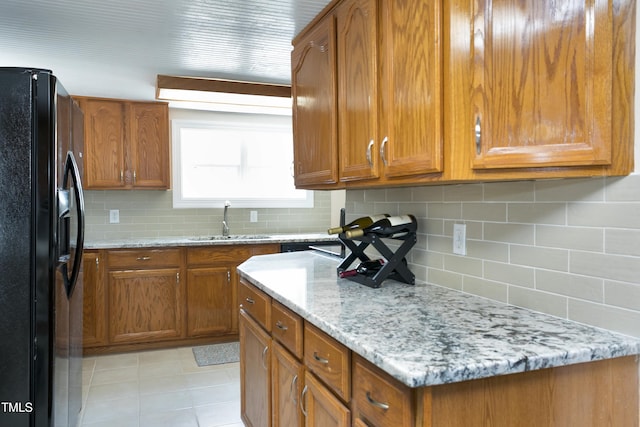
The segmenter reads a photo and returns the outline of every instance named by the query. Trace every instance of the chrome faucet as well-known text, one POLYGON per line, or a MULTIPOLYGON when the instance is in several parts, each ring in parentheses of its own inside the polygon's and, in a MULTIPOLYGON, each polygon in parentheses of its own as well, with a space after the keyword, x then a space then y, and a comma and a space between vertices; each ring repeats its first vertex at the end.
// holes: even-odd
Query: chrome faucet
POLYGON ((227 218, 228 208, 231 206, 230 201, 226 200, 224 204, 224 209, 222 225, 222 234, 225 238, 229 236, 229 227, 227 222, 227 218))

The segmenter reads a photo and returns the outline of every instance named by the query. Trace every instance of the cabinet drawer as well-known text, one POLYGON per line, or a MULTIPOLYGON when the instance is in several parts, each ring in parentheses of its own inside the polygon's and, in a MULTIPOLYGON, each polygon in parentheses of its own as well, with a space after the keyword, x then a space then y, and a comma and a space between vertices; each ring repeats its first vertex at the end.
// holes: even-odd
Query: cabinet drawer
POLYGON ((272 304, 271 325, 272 336, 281 343, 298 358, 301 359, 303 354, 303 322, 302 318, 274 300, 272 304))
POLYGON ((116 250, 107 252, 108 259, 107 263, 109 270, 120 269, 139 269, 165 267, 179 267, 182 263, 181 249, 136 249, 134 250, 116 250))
POLYGON ((243 281, 240 280, 238 290, 238 300, 240 307, 259 323, 264 328, 269 332, 271 329, 271 298, 267 295, 253 286, 243 281))
POLYGON ((412 402, 411 389, 393 378, 359 356, 354 355, 353 374, 352 404, 354 417, 358 419, 363 419, 369 424, 382 426, 394 426, 403 427, 412 425, 412 402))
POLYGON ((304 364, 331 388, 340 397, 347 403, 350 399, 350 386, 351 378, 350 365, 351 361, 350 356, 350 351, 344 346, 337 341, 307 322, 304 322, 304 364))
POLYGON ((211 247, 187 248, 187 265, 206 265, 219 262, 236 262, 240 263, 251 257, 251 251, 250 246, 246 245, 241 246, 237 246, 221 245, 223 246, 211 247))

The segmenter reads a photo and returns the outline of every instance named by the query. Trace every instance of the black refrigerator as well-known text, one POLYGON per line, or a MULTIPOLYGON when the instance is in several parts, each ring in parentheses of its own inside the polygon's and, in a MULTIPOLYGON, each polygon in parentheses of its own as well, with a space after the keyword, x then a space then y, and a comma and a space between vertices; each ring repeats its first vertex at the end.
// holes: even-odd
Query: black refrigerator
POLYGON ((0 426, 22 427, 74 426, 78 424, 82 398, 82 277, 81 265, 84 233, 84 204, 81 181, 83 134, 83 119, 81 110, 50 71, 40 69, 0 68, 0 426))

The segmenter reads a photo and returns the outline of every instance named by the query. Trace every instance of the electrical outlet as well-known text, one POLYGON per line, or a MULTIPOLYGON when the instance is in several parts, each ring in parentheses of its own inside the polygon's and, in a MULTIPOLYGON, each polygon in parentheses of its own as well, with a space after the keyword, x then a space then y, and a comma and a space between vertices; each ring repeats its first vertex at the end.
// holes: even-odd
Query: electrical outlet
POLYGON ((454 224, 453 229, 453 254, 466 255, 466 224, 454 224))
POLYGON ((109 211, 109 217, 110 223, 119 223, 119 210, 115 209, 113 209, 109 211))
POLYGON ((250 222, 254 223, 258 221, 258 212, 256 211, 250 211, 250 222))

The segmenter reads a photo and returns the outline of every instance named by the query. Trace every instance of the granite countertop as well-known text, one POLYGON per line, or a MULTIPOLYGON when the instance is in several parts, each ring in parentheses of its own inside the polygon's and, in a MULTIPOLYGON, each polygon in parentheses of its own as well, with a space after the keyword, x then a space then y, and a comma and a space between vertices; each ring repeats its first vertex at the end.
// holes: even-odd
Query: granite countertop
POLYGON ((239 272, 250 282, 346 346, 410 387, 429 386, 624 356, 640 354, 640 340, 634 338, 434 285, 419 283, 414 286, 390 280, 384 281, 380 288, 375 289, 335 276, 339 260, 319 253, 308 252, 254 256, 239 266, 239 272))
POLYGON ((287 243, 304 242, 338 242, 337 236, 331 236, 325 233, 299 233, 297 234, 266 234, 244 235, 232 235, 231 238, 224 238, 220 236, 198 236, 176 237, 152 238, 130 239, 94 240, 86 241, 84 245, 85 249, 139 248, 156 247, 183 246, 200 246, 223 245, 252 244, 287 243))

